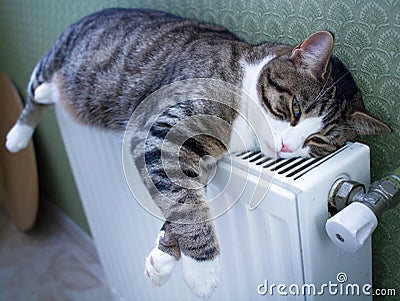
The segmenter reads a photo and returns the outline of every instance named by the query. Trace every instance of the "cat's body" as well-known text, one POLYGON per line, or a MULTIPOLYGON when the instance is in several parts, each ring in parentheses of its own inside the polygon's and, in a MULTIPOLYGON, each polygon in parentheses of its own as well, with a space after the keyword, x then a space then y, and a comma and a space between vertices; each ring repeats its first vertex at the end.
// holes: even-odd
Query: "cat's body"
POLYGON ((132 114, 145 99, 160 88, 179 81, 199 78, 227 82, 227 88, 234 87, 250 97, 228 98, 223 104, 207 99, 190 99, 165 107, 162 98, 153 106, 164 108, 154 123, 149 124, 152 107, 144 110, 136 125, 137 134, 132 140, 132 155, 148 189, 167 220, 157 240, 157 245, 146 260, 146 274, 155 283, 161 285, 167 281, 177 260, 182 258, 185 280, 194 293, 203 297, 209 297, 218 281, 217 263, 219 248, 209 210, 205 202, 204 188, 194 188, 191 182, 198 182, 203 171, 199 160, 208 156, 218 160, 228 149, 239 151, 244 147, 232 133, 236 131, 248 147, 261 149, 269 155, 282 157, 303 156, 321 156, 336 149, 359 134, 373 134, 390 132, 390 128, 367 113, 362 103, 361 96, 351 76, 339 60, 331 57, 333 38, 329 32, 318 32, 294 48, 270 43, 253 46, 241 41, 224 28, 181 18, 160 12, 141 10, 110 9, 84 18, 66 30, 49 53, 35 68, 29 85, 27 105, 19 120, 7 137, 7 148, 12 151, 17 151, 26 145, 46 106, 56 102, 80 122, 117 131, 124 131, 132 114), (186 137, 178 147, 179 155, 174 147, 166 148, 166 160, 162 160, 161 147, 166 140, 172 145, 176 142, 167 136, 168 132, 180 122, 200 115, 217 117, 225 122, 217 126, 209 121, 199 121, 194 126, 204 134, 186 137), (183 185, 168 177, 167 172, 185 175, 183 185), (214 127, 218 127, 218 137, 213 136, 214 127))

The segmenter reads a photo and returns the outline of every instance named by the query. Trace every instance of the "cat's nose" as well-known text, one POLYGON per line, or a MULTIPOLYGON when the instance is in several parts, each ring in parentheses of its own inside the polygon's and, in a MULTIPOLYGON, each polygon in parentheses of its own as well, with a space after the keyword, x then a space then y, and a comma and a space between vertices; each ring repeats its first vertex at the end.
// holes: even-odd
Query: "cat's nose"
POLYGON ((293 152, 282 140, 282 144, 280 152, 289 153, 293 152))

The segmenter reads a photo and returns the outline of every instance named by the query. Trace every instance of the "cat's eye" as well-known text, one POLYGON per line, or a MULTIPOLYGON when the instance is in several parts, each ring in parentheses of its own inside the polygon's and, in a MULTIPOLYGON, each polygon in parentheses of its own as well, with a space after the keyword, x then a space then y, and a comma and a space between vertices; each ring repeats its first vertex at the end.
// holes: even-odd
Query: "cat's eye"
POLYGON ((325 144, 326 142, 321 138, 317 136, 312 136, 309 140, 315 143, 320 144, 325 144))
POLYGON ((291 121, 291 125, 294 126, 297 124, 301 116, 301 110, 300 103, 296 97, 293 97, 291 105, 291 114, 292 116, 291 121))

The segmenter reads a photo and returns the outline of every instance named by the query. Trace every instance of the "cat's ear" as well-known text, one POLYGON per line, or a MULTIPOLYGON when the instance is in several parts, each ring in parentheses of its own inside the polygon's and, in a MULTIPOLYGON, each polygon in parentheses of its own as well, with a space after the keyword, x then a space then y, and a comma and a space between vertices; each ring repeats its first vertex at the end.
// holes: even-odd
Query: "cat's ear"
POLYGON ((358 135, 369 135, 388 134, 392 132, 392 129, 388 125, 376 118, 365 112, 357 111, 351 114, 351 123, 354 129, 358 135))
POLYGON ((291 59, 299 70, 302 72, 307 72, 317 80, 323 80, 325 75, 326 71, 333 48, 334 44, 334 40, 333 36, 330 32, 326 31, 320 31, 311 35, 304 41, 294 48, 291 55, 291 59))

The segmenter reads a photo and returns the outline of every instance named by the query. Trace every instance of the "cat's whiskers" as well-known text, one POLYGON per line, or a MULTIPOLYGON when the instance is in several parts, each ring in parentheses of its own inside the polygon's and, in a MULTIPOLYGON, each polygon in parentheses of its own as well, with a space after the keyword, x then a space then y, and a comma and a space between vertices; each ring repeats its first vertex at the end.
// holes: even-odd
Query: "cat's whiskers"
POLYGON ((349 71, 348 71, 343 75, 330 85, 320 97, 319 99, 325 95, 329 90, 339 82, 351 72, 349 71))
POLYGON ((351 72, 349 70, 335 81, 327 88, 324 90, 325 87, 327 83, 329 76, 327 76, 327 80, 325 82, 323 87, 322 87, 320 92, 310 104, 309 103, 305 109, 306 110, 307 110, 311 107, 314 107, 327 92, 339 82, 351 72))
POLYGON ((329 71, 329 75, 327 76, 323 86, 320 91, 318 95, 315 97, 313 101, 306 106, 305 111, 307 111, 311 108, 315 107, 315 106, 318 102, 322 96, 326 94, 327 90, 326 89, 324 93, 324 88, 326 87, 329 77, 329 76, 331 73, 331 68, 329 71))
POLYGON ((328 76, 327 76, 323 86, 320 91, 318 95, 315 98, 313 102, 315 102, 319 100, 323 95, 325 95, 328 90, 325 90, 325 92, 323 92, 328 82, 328 80, 331 74, 331 69, 330 67, 329 72, 328 76))

